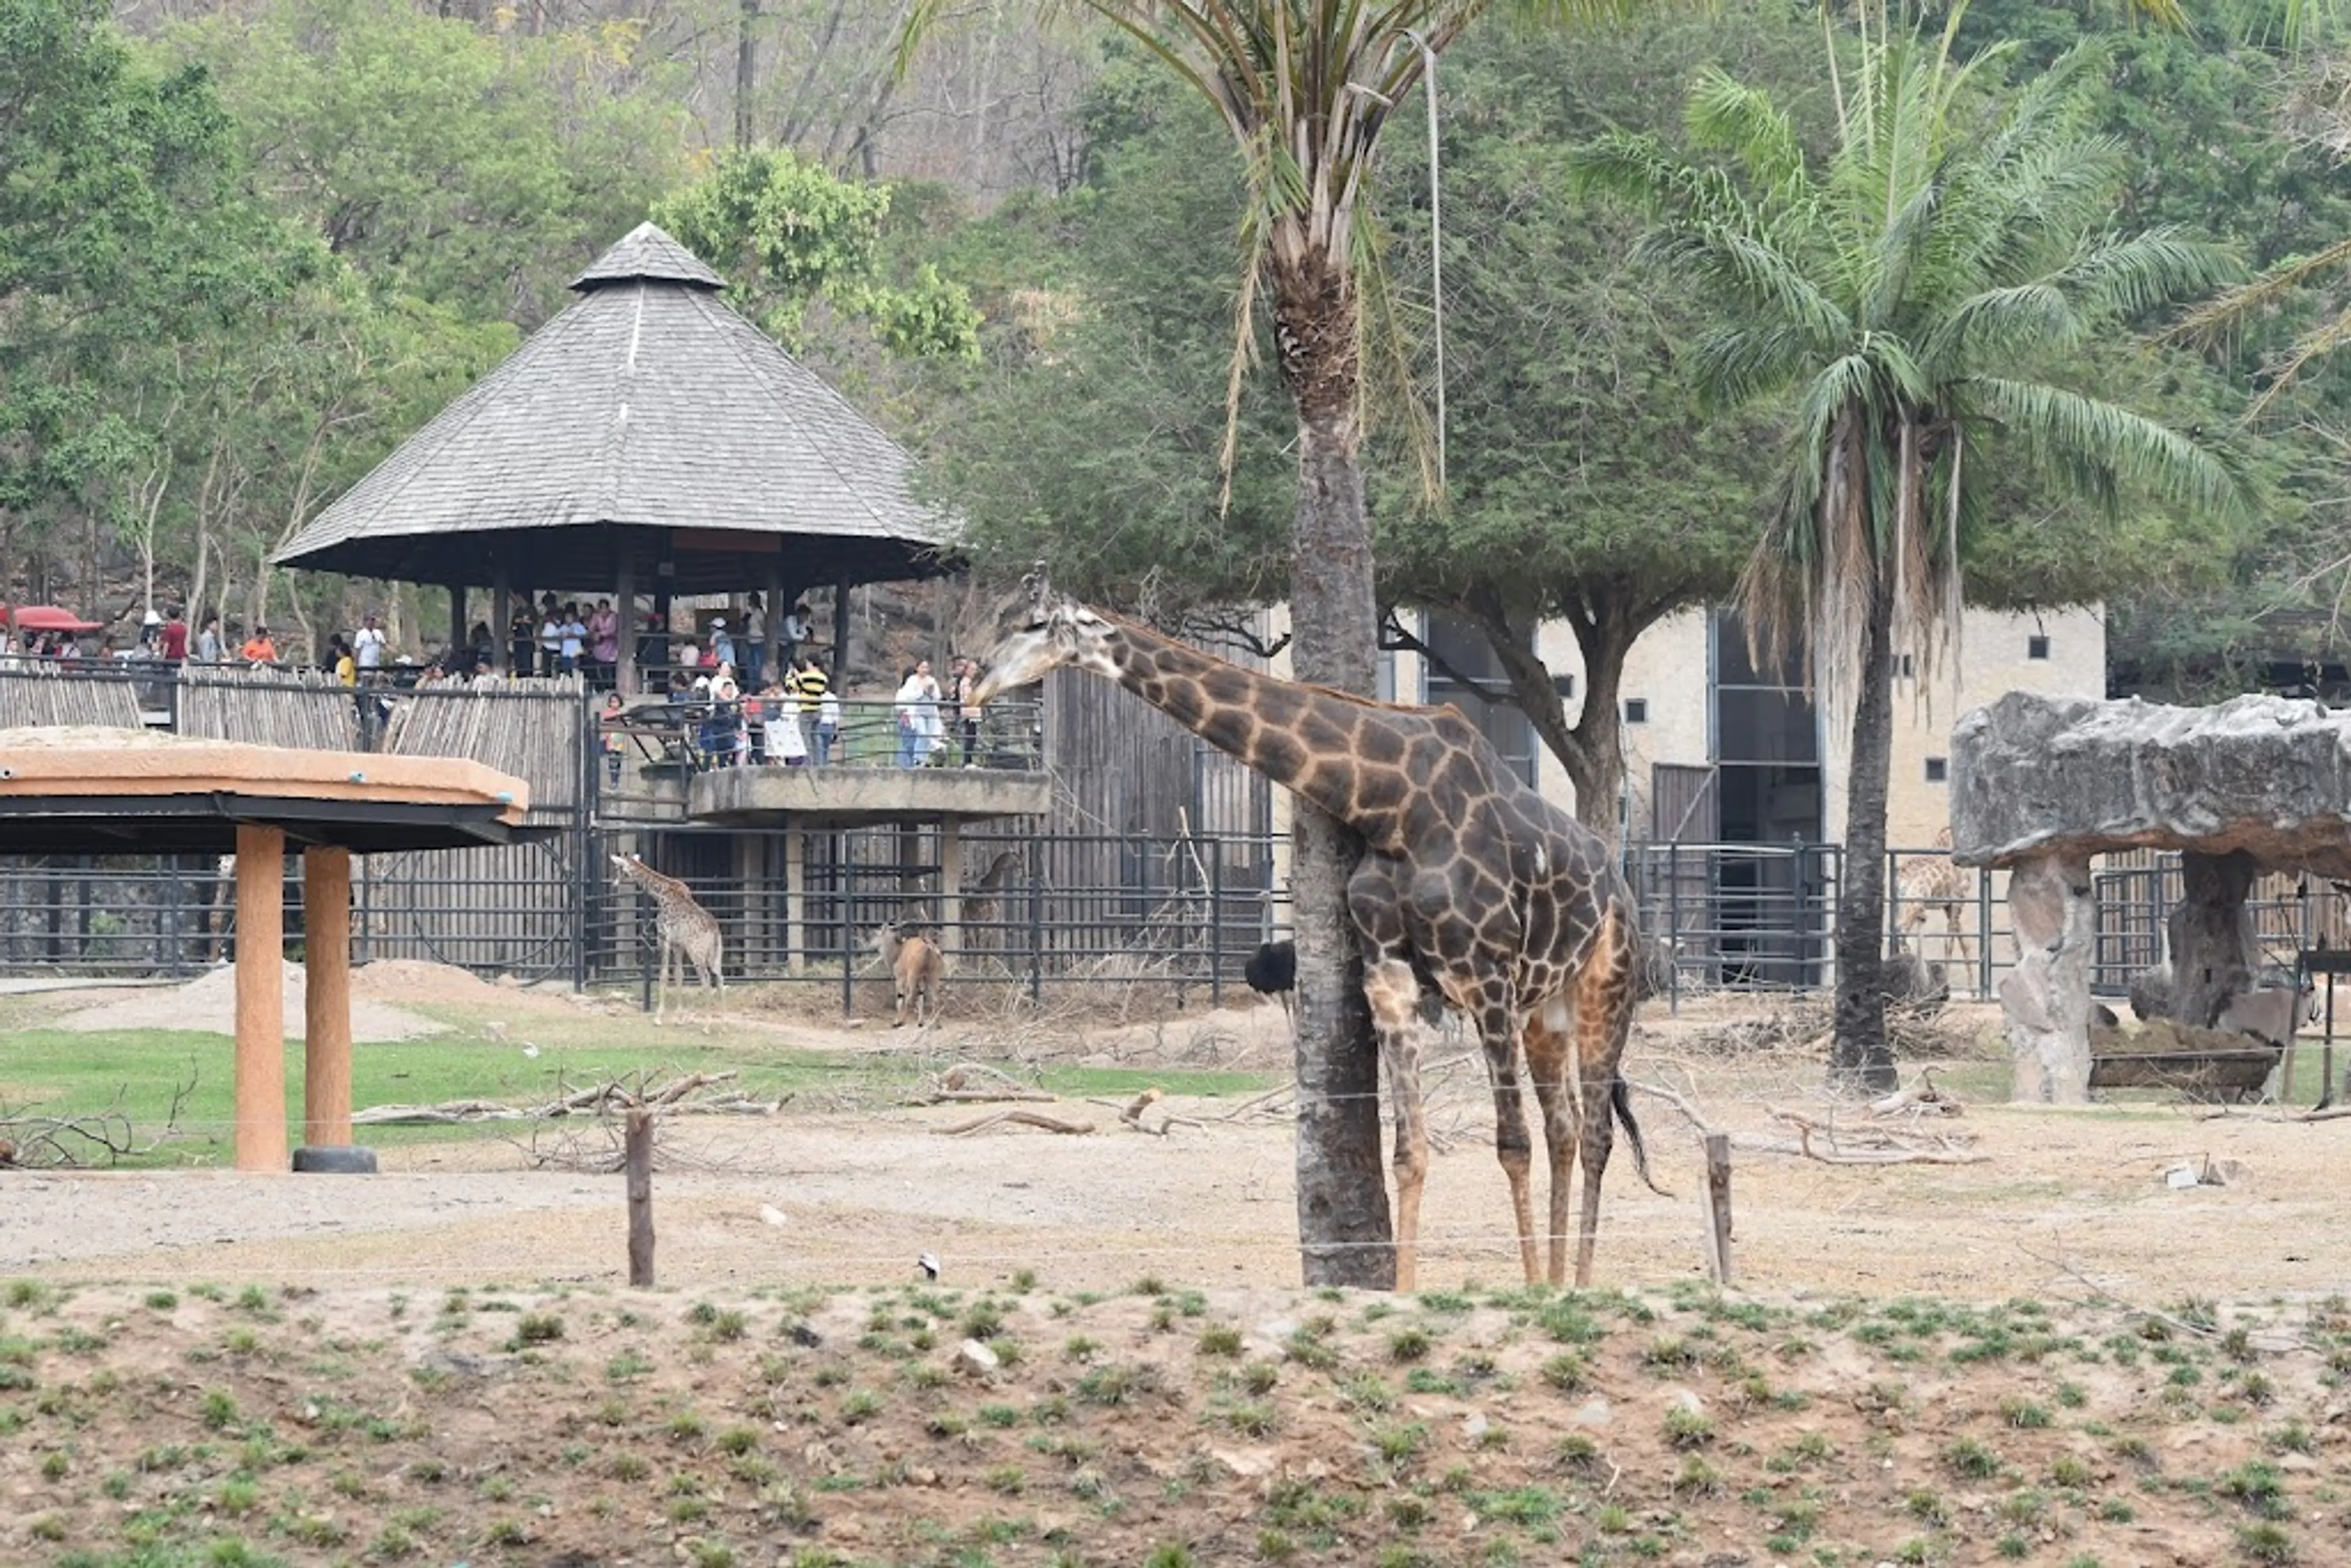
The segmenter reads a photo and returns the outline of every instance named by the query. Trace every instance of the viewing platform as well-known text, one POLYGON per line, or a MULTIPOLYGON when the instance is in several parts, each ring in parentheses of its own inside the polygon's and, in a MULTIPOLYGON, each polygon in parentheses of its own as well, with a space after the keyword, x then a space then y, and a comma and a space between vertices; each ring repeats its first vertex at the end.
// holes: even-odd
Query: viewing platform
POLYGON ((994 768, 799 767, 748 766, 713 769, 694 774, 687 783, 684 809, 688 820, 746 827, 785 825, 828 829, 859 827, 896 821, 960 820, 1043 814, 1050 805, 1050 781, 1043 772, 994 768))

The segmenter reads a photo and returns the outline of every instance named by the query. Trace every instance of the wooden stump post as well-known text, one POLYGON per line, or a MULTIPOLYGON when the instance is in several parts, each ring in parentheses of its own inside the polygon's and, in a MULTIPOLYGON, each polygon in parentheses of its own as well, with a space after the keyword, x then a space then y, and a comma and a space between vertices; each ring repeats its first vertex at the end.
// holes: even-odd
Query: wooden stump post
POLYGON ((351 1145, 350 903, 350 852, 347 848, 313 846, 303 852, 306 978, 304 1144, 313 1146, 342 1146, 351 1145))
POLYGON ((653 1250, 654 1243, 651 1183, 653 1145, 654 1113, 647 1107, 636 1107, 627 1113, 625 1139, 625 1171, 628 1224, 629 1281, 632 1287, 651 1288, 654 1283, 653 1250))
POLYGON ((1732 1218, 1730 1196, 1729 1137, 1727 1134, 1708 1134, 1704 1139, 1708 1203, 1707 1259, 1709 1276, 1719 1285, 1727 1286, 1731 1283, 1731 1261, 1732 1218))
POLYGON ((234 1157, 236 1170, 287 1172, 289 1163, 286 1112, 283 943, 284 829, 277 825, 241 823, 236 827, 235 899, 237 927, 234 979, 235 1012, 234 1157))

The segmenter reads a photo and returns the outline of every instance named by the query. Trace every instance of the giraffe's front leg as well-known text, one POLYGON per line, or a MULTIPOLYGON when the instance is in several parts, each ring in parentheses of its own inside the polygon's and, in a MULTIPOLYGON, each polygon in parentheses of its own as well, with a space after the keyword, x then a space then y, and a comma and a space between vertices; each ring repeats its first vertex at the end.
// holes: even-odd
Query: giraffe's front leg
POLYGON ((1419 1087, 1417 1048, 1408 1029, 1418 998, 1418 981, 1410 965, 1399 956, 1374 958, 1366 964, 1365 988, 1380 1044, 1395 1124, 1393 1166, 1396 1186, 1395 1289, 1405 1292, 1416 1288, 1416 1242, 1422 1197, 1428 1164, 1426 1127, 1419 1087))

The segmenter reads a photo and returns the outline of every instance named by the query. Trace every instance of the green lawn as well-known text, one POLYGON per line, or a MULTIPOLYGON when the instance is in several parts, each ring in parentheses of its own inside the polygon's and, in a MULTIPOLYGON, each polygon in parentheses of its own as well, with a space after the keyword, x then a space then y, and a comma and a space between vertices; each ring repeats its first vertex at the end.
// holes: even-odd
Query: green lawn
MULTIPOLYGON (((919 1092, 927 1065, 894 1055, 834 1053, 695 1037, 651 1040, 651 1025, 632 1020, 581 1020, 587 1041, 558 1045, 540 1039, 536 1058, 523 1053, 524 1027, 503 1043, 456 1034, 353 1047, 353 1104, 430 1103, 475 1099, 527 1106, 601 1081, 642 1074, 660 1082, 677 1073, 733 1071, 743 1092, 767 1100, 789 1096, 822 1109, 899 1103, 919 1092)), ((80 1033, 36 1027, 0 1031, 0 1124, 35 1106, 42 1115, 89 1115, 118 1109, 145 1142, 165 1124, 175 1090, 193 1082, 179 1115, 180 1136, 143 1163, 227 1163, 231 1144, 233 1044, 220 1034, 154 1030, 80 1033)), ((1029 1076, 1045 1090, 1070 1096, 1129 1097, 1154 1084, 1173 1094, 1247 1096, 1279 1083, 1275 1075, 1207 1071, 1158 1071, 1070 1066, 1047 1068, 1029 1076)), ((358 1141, 377 1146, 496 1136, 510 1123, 432 1127, 362 1126, 358 1141)), ((303 1085, 303 1047, 292 1042, 285 1051, 288 1124, 298 1140, 303 1085)))

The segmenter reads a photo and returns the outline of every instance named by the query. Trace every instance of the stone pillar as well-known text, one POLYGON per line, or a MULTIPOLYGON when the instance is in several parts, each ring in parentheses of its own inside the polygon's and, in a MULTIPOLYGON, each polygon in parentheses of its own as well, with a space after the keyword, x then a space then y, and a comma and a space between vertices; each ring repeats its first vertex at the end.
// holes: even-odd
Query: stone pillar
POLYGON ((2199 1028, 2215 1028, 2231 998, 2252 988, 2259 955, 2253 923, 2245 904, 2259 867, 2243 851, 2218 856, 2190 851, 2182 853, 2184 897, 2167 920, 2172 978, 2169 999, 2171 1019, 2199 1028))
POLYGON ((238 1171, 286 1172, 289 1167, 285 1097, 285 1040, 283 994, 283 890, 285 834, 277 825, 240 823, 236 830, 236 952, 234 978, 236 1025, 234 1077, 234 1160, 238 1171))
POLYGON ((765 954, 771 940, 771 893, 767 873, 764 834, 747 831, 734 838, 733 856, 736 879, 744 890, 744 902, 737 936, 727 945, 740 953, 738 964, 746 971, 765 954))
POLYGON ((2062 853, 2032 858, 2011 868, 2007 898, 2020 962, 1999 986, 2004 1028, 2013 1059, 2012 1102, 2022 1103, 2082 1103, 2087 1101, 2089 1072, 2090 965, 2097 932, 2094 890, 2087 855, 2062 853))
POLYGON ((940 909, 942 954, 949 959, 959 957, 965 948, 963 931, 963 904, 960 883, 961 862, 959 818, 949 816, 942 820, 940 830, 940 909))
POLYGON ((785 832, 786 927, 784 937, 788 964, 796 971, 803 966, 806 953, 806 866, 807 835, 803 831, 788 828, 785 832))
POLYGON ((303 852, 306 969, 305 1029, 304 1144, 316 1147, 340 1147, 351 1144, 351 1034, 350 992, 350 852, 345 848, 310 847, 303 852))

